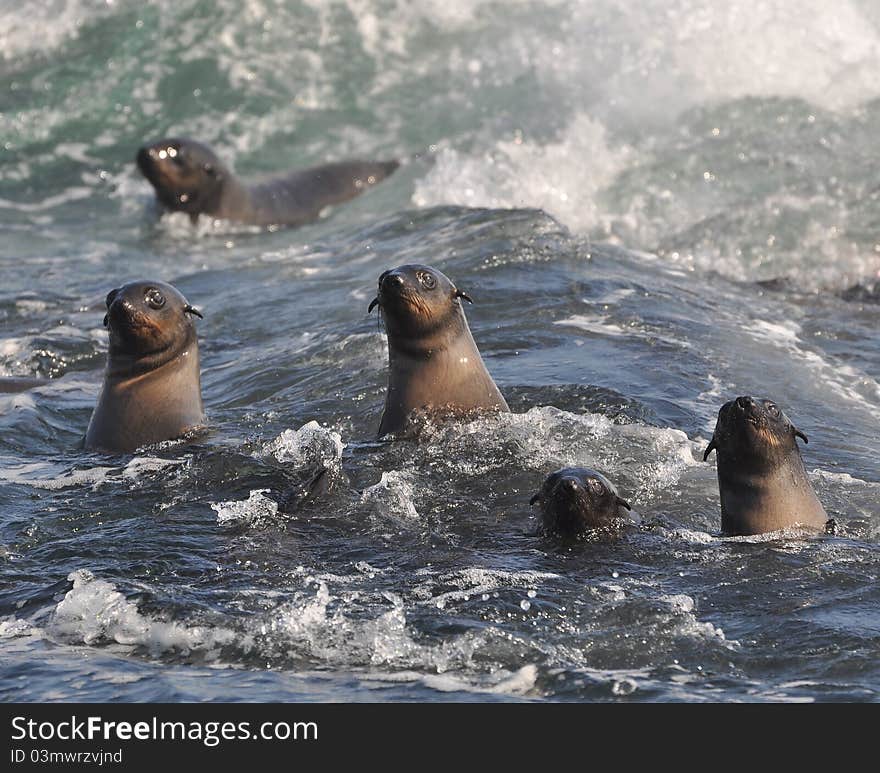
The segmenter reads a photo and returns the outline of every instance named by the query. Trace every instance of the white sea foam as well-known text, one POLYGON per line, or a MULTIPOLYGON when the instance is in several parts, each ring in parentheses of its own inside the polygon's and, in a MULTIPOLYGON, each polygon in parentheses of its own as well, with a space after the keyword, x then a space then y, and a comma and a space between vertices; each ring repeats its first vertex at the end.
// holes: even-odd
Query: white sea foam
POLYGON ((414 502, 416 487, 416 479, 414 475, 402 471, 392 470, 381 473, 380 481, 364 490, 361 495, 361 501, 370 505, 384 517, 389 517, 394 520, 413 523, 419 521, 419 515, 414 502))
POLYGON ((276 516, 278 512, 278 503, 265 495, 270 491, 267 489, 251 490, 247 500, 241 501, 228 501, 217 503, 211 503, 210 507, 217 513, 217 522, 222 525, 242 525, 257 526, 276 516))
POLYGON ((425 669, 436 672, 444 672, 455 662, 470 658, 470 651, 453 640, 436 646, 419 644, 410 634, 403 600, 394 593, 385 593, 387 610, 365 620, 357 605, 351 610, 345 600, 334 596, 324 582, 317 582, 315 590, 299 591, 293 600, 277 609, 263 628, 268 647, 279 647, 286 651, 292 647, 302 654, 330 663, 385 665, 425 669))
POLYGON ((476 207, 505 208, 540 208, 572 227, 583 231, 598 226, 602 213, 596 200, 598 192, 610 183, 629 161, 633 151, 626 147, 611 147, 601 124, 583 115, 578 115, 557 141, 547 144, 517 136, 496 142, 492 149, 480 156, 466 156, 452 149, 440 153, 433 168, 417 185, 413 200, 417 206, 448 204, 476 207))
POLYGON ((679 618, 678 631, 687 635, 694 635, 704 637, 714 638, 724 642, 731 646, 737 646, 738 642, 728 642, 722 629, 710 623, 699 621, 696 616, 696 604, 694 599, 686 594, 661 595, 660 600, 668 605, 675 616, 679 618))
POLYGON ((277 461, 294 466, 312 466, 319 464, 326 466, 337 464, 341 459, 345 446, 339 433, 321 426, 314 420, 307 423, 297 430, 285 429, 279 437, 264 446, 263 453, 273 456, 277 461))
POLYGON ((72 572, 68 578, 73 582, 73 587, 56 607, 46 629, 52 636, 68 641, 90 645, 115 642, 122 645, 142 647, 154 655, 172 651, 187 653, 198 650, 208 655, 220 645, 231 642, 234 638, 232 632, 213 627, 191 626, 176 622, 163 622, 141 614, 136 604, 126 599, 111 583, 95 577, 90 571, 83 569, 72 572))
POLYGON ((644 322, 627 324, 625 327, 611 321, 609 314, 578 314, 556 321, 552 324, 571 327, 601 336, 614 338, 627 336, 633 338, 666 343, 679 349, 691 349, 691 344, 687 341, 673 337, 665 333, 649 328, 644 322))
POLYGON ((554 321, 554 324, 564 326, 572 327, 604 337, 622 337, 627 335, 629 331, 625 330, 617 324, 608 322, 609 316, 602 314, 596 314, 592 315, 580 314, 563 319, 554 321))
POLYGON ((0 639, 9 639, 32 635, 36 631, 30 624, 23 620, 12 617, 0 620, 0 639))
POLYGON ((500 589, 514 589, 528 593, 533 592, 546 582, 558 579, 558 574, 533 571, 510 571, 498 570, 481 567, 470 567, 436 576, 433 570, 427 569, 418 570, 416 574, 427 579, 412 590, 413 595, 424 603, 444 608, 449 601, 467 600, 480 596, 495 594, 500 589), (445 587, 452 586, 457 589, 436 594, 436 586, 445 587))
MULTIPOLYGON (((30 339, 12 337, 0 339, 0 357, 7 358, 13 358, 20 354, 26 348, 30 341, 30 339)), ((15 375, 4 369, 0 375, 15 375)))
POLYGON ((565 466, 585 466, 603 471, 617 481, 623 479, 630 482, 626 489, 637 501, 652 500, 659 492, 675 485, 685 470, 698 465, 699 446, 680 430, 652 427, 636 423, 620 424, 603 415, 590 413, 576 414, 550 406, 534 407, 524 414, 504 413, 462 424, 458 423, 434 426, 424 435, 425 452, 435 465, 449 463, 456 473, 477 476, 511 464, 511 454, 515 454, 517 464, 525 468, 544 471, 565 466), (451 445, 457 447, 454 461, 444 462, 444 450, 451 445))
POLYGON ((107 0, 30 0, 32 1, 0 8, 0 57, 9 60, 32 52, 52 50, 66 40, 77 37, 83 24, 87 20, 106 13, 113 4, 107 0))
POLYGON ((162 459, 154 457, 135 457, 123 466, 98 466, 81 469, 70 469, 65 463, 41 462, 31 462, 18 465, 10 459, 0 459, 0 481, 30 486, 34 488, 49 490, 57 490, 74 487, 90 487, 94 489, 121 479, 134 481, 146 474, 156 471, 187 464, 187 460, 177 459, 162 459))
POLYGON ((368 678, 370 681, 399 683, 404 682, 417 682, 437 691, 446 693, 455 692, 519 696, 527 695, 535 688, 539 669, 533 664, 528 664, 512 672, 502 669, 486 675, 476 674, 465 676, 451 673, 435 674, 426 674, 413 671, 404 671, 387 674, 371 673, 368 678))

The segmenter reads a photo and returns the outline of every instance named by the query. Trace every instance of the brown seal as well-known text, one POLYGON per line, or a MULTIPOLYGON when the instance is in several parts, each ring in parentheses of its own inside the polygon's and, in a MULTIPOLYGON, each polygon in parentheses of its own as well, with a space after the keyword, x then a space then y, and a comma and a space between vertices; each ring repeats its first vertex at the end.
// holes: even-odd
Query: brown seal
POLYGON ((558 470, 547 477, 540 490, 530 501, 531 505, 539 505, 542 518, 542 525, 540 530, 543 534, 574 538, 596 529, 614 529, 629 523, 637 523, 638 519, 631 511, 631 505, 619 496, 617 489, 605 476, 593 470, 582 467, 570 467, 558 470))
POLYGON ((716 451, 722 518, 722 532, 726 535, 752 535, 775 531, 797 525, 820 529, 826 528, 829 520, 808 479, 796 440, 799 436, 806 444, 808 438, 794 426, 782 410, 772 401, 743 396, 722 405, 712 439, 704 454, 704 462, 712 450, 716 451))
POLYGON ((378 295, 370 304, 369 311, 379 305, 388 337, 389 361, 389 380, 384 410, 379 429, 379 437, 392 433, 399 433, 413 413, 422 411, 463 413, 476 410, 509 411, 507 404, 488 372, 472 337, 461 303, 462 299, 472 302, 466 294, 458 290, 446 276, 436 269, 422 265, 406 265, 381 273, 378 284, 378 295))
POLYGON ((136 157, 137 166, 154 188, 158 201, 167 211, 188 213, 194 223, 201 213, 216 219, 225 219, 251 225, 301 225, 315 220, 324 208, 353 198, 387 177, 400 165, 397 161, 378 162, 348 161, 327 164, 293 172, 253 186, 244 185, 208 147, 192 140, 180 138, 166 138, 140 148, 136 157))
POLYGON ((176 438, 205 423, 200 384, 199 354, 196 332, 191 315, 201 316, 173 286, 161 282, 138 281, 111 291, 106 298, 107 312, 103 321, 109 330, 109 351, 103 386, 85 437, 85 448, 115 452, 130 452, 142 446, 176 438))

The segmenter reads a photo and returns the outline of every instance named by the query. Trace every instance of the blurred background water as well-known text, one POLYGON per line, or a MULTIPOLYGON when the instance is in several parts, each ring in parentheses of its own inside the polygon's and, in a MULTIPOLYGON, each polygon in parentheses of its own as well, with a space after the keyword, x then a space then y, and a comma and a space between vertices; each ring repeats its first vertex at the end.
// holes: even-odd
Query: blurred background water
POLYGON ((880 689, 880 539, 878 279, 880 275, 880 7, 869 0, 650 0, 626 7, 614 2, 155 0, 0 2, 0 375, 49 375, 50 385, 0 399, 0 690, 3 700, 876 700, 880 689), (172 443, 121 458, 87 453, 78 448, 100 387, 106 347, 102 301, 109 288, 149 276, 174 283, 199 308, 204 397, 213 431, 193 444, 172 443), (420 442, 375 443, 386 378, 386 339, 366 309, 380 271, 409 261, 434 264, 476 300, 467 311, 476 340, 514 414, 428 429, 420 442), (245 178, 334 159, 400 157, 408 162, 393 177, 310 227, 272 232, 160 218, 132 159, 140 143, 171 133, 210 143, 245 178), (811 440, 803 452, 815 489, 840 528, 836 537, 722 539, 714 461, 700 461, 721 403, 741 393, 775 398, 811 440), (567 547, 537 538, 528 501, 548 472, 569 463, 600 468, 643 516, 639 530, 567 547), (300 487, 321 466, 331 473, 327 492, 290 513, 278 513, 275 494, 300 487))

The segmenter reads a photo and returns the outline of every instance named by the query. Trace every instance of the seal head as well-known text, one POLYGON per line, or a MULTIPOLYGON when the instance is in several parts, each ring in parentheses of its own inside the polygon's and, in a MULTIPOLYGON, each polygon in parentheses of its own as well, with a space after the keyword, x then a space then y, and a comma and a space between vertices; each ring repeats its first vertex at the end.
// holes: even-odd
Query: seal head
POLYGON ((383 272, 379 278, 377 295, 367 311, 379 306, 388 337, 389 355, 389 382, 384 411, 378 436, 401 431, 414 412, 463 413, 482 410, 509 411, 508 406, 488 372, 472 337, 462 306, 462 301, 472 302, 470 297, 459 289, 440 271, 424 264, 410 264, 383 272))
POLYGON ((181 138, 166 138, 140 148, 136 157, 136 163, 141 172, 154 188, 158 200, 167 210, 185 212, 195 219, 201 212, 210 213, 220 209, 226 180, 232 175, 210 148, 192 140, 181 138))
POLYGON ((722 514, 722 531, 729 535, 748 535, 774 531, 798 524, 822 529, 828 519, 809 482, 797 443, 797 437, 808 443, 807 436, 794 425, 776 403, 770 400, 742 396, 724 404, 720 409, 712 438, 704 453, 704 462, 712 451, 716 451, 722 514))
POLYGON ((616 528, 633 519, 629 516, 630 504, 619 496, 617 489, 605 476, 591 469, 580 467, 571 467, 558 470, 549 475, 538 493, 531 498, 530 504, 539 506, 542 518, 541 533, 569 538, 577 538, 594 529, 616 528))
POLYGON ((379 305, 389 337, 409 342, 419 350, 425 351, 441 347, 447 339, 458 337, 467 326, 460 300, 474 303, 467 294, 458 290, 442 272, 425 265, 414 264, 401 266, 384 272, 379 277, 377 295, 368 308, 368 313, 379 305))
POLYGON ((198 342, 192 317, 201 315, 178 290, 164 282, 138 281, 110 291, 107 296, 104 323, 109 332, 109 352, 103 387, 86 435, 85 448, 119 452, 131 451, 141 446, 175 438, 204 423, 204 415, 200 386, 198 342))

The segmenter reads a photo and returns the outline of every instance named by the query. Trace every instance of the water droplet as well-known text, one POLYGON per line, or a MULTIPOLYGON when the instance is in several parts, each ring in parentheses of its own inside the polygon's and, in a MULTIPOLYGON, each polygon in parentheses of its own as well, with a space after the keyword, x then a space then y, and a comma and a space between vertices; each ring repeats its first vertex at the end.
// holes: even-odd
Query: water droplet
POLYGON ((522 600, 520 603, 520 607, 525 611, 529 610, 531 606, 530 602, 526 600, 522 600))

